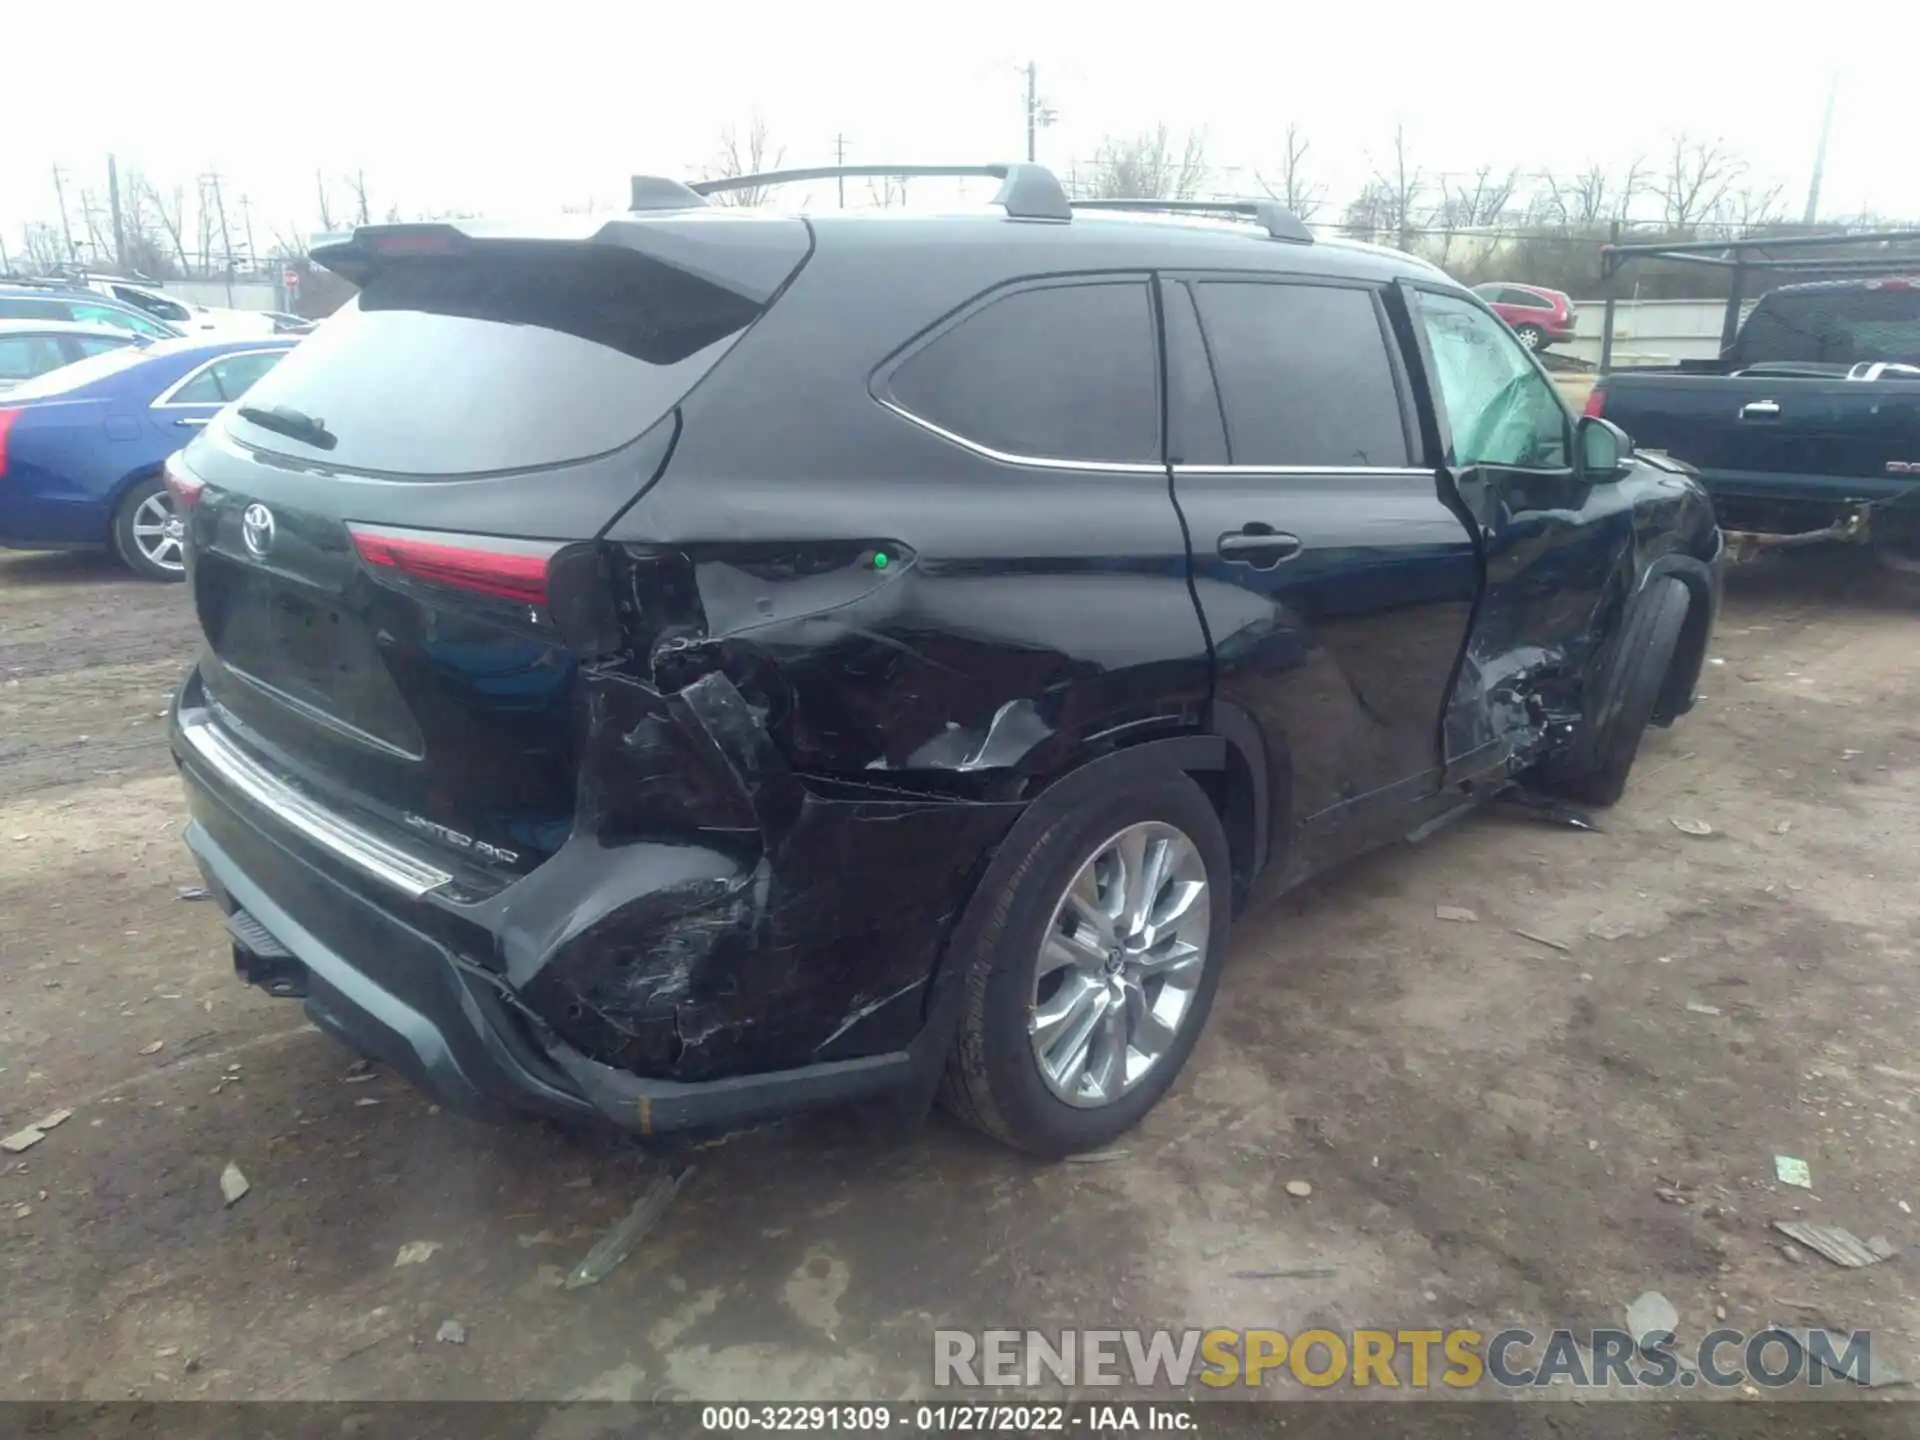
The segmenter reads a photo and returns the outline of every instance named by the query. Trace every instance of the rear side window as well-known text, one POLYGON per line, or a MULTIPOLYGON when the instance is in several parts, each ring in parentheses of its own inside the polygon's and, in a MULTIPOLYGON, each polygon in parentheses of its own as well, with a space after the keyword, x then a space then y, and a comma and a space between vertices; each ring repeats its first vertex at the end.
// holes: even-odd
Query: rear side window
POLYGON ((82 323, 108 326, 155 338, 171 338, 171 332, 161 325, 140 315, 114 307, 77 302, 69 307, 72 318, 82 323))
POLYGON ((264 451, 325 456, 331 466, 420 479, 565 465, 624 447, 670 411, 763 309, 760 304, 701 277, 624 248, 513 242, 459 256, 396 260, 374 275, 359 297, 304 340, 247 394, 247 409, 291 411, 323 422, 332 443, 320 446, 231 412, 225 422, 239 439, 264 451))
POLYGON ((1193 286, 1222 398, 1233 464, 1260 466, 1400 467, 1409 465, 1409 448, 1384 331, 1373 294, 1366 289, 1250 282, 1201 282, 1193 286))
POLYGON ((205 367, 170 396, 168 404, 224 404, 240 398, 261 378, 277 365, 285 352, 248 352, 225 357, 205 367))
POLYGON ((191 320, 190 312, 184 306, 160 296, 130 287, 112 286, 112 290, 116 298, 135 306, 167 321, 181 323, 191 320))
POLYGON ((12 382, 28 379, 54 369, 67 362, 58 339, 51 336, 24 334, 0 337, 0 381, 12 382))
POLYGON ((885 385, 894 402, 912 414, 977 447, 1020 458, 1151 464, 1159 458, 1159 409, 1155 331, 1145 280, 1062 284, 1016 290, 993 299, 912 352, 890 374, 885 385))

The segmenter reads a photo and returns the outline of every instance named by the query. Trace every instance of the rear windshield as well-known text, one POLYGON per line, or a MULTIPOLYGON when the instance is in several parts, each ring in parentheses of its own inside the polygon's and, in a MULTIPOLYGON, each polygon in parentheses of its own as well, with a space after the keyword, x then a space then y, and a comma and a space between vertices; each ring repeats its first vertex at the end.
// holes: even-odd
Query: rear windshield
POLYGON ((1799 361, 1844 365, 1880 361, 1920 364, 1920 288, 1862 288, 1765 296, 1748 319, 1737 343, 1737 359, 1744 364, 1799 361))
POLYGON ((561 465, 613 451, 636 439, 675 405, 758 315, 762 306, 714 283, 632 251, 603 246, 504 244, 455 257, 398 259, 376 274, 355 301, 320 326, 249 392, 241 412, 226 419, 236 437, 258 449, 317 459, 343 469, 421 479, 561 465), (294 423, 261 425, 244 417, 256 409, 299 417, 294 423))

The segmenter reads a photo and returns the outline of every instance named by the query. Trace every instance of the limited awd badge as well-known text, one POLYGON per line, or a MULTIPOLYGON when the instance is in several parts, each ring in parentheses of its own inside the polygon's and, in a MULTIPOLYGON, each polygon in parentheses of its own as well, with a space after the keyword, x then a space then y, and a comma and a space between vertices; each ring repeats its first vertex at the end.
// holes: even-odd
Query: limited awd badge
POLYGON ((266 506, 256 503, 248 505, 242 516, 242 537, 247 550, 256 557, 264 558, 272 550, 276 535, 276 524, 273 514, 266 506))

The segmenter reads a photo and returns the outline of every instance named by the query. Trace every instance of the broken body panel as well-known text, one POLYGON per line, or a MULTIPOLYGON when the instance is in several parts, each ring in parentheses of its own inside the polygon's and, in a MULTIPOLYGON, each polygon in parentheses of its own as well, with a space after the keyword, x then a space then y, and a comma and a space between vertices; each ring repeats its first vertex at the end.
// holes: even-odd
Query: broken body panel
MULTIPOLYGON (((1234 842, 1237 890, 1286 884, 1535 763, 1577 729, 1584 685, 1634 592, 1663 565, 1711 591, 1712 521, 1685 478, 1640 464, 1609 480, 1453 471, 1389 263, 1359 252, 1321 257, 1348 282, 1376 289, 1397 343, 1411 455, 1389 475, 1270 480, 1173 461, 1068 464, 985 453, 887 403, 886 365, 1016 274, 1156 285, 1167 232, 1110 221, 1059 227, 975 220, 810 225, 805 244, 762 236, 707 257, 701 275, 728 283, 727 255, 752 256, 748 320, 710 342, 696 376, 645 431, 612 449, 535 472, 446 474, 413 484, 231 420, 212 425, 183 461, 204 487, 192 512, 192 583, 208 645, 176 708, 172 732, 195 814, 189 838, 213 887, 311 968, 316 1018, 456 1100, 493 1098, 650 1129, 733 1120, 936 1075, 945 1047, 942 960, 994 855, 1038 795, 1087 766, 1207 736, 1168 763, 1207 773, 1234 842), (1265 516, 1303 538, 1309 563, 1256 572, 1216 558, 1209 538, 1265 516), (531 602, 506 568, 476 591, 457 554, 478 536, 494 559, 538 556, 541 589, 531 602), (355 857, 382 846, 444 877, 404 894, 355 857), (218 732, 265 775, 241 778, 195 737, 218 732), (264 505, 278 524, 273 551, 254 548, 247 516, 264 505), (314 805, 342 831, 294 833, 286 815, 314 805), (937 268, 904 230, 949 243, 937 268)), ((800 221, 629 220, 619 242, 690 264, 703 230, 800 221)), ((1204 261, 1226 269, 1283 263, 1248 237, 1198 231, 1204 261)))

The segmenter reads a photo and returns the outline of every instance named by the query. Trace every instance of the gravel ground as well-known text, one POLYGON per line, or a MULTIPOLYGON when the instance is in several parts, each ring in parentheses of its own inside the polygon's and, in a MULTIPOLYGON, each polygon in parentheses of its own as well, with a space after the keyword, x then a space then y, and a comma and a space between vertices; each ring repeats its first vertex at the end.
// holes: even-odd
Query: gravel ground
POLYGON ((1209 1029, 1176 1092, 1107 1163, 1036 1166, 938 1119, 907 1129, 861 1112, 822 1115, 708 1150, 659 1230, 600 1286, 566 1292, 559 1279, 636 1197, 647 1163, 634 1149, 527 1124, 488 1127, 441 1113, 389 1074, 364 1075, 298 1012, 236 983, 213 908, 176 898, 194 880, 159 714, 193 649, 183 594, 140 585, 83 556, 0 556, 0 1135, 63 1107, 74 1114, 32 1149, 0 1160, 0 1398, 895 1397, 927 1392, 934 1326, 1395 1326, 1606 1325, 1647 1288, 1673 1300, 1683 1336, 1774 1321, 1874 1329, 1876 1354, 1920 1375, 1920 1320, 1906 1256, 1856 1271, 1781 1250, 1772 1220, 1812 1218, 1909 1246, 1920 1240, 1914 942, 1920 931, 1920 719, 1913 605, 1843 553, 1736 573, 1697 713, 1648 741, 1626 800, 1591 834, 1489 813, 1357 864, 1242 921, 1209 1029), (1235 1279, 1233 1271, 1307 1264, 1331 1273, 1276 1281, 1235 1279), (1778 1153, 1808 1161, 1812 1190, 1776 1183, 1778 1153), (231 1161, 251 1187, 223 1205, 220 1176, 231 1161), (447 1320, 464 1326, 464 1344, 435 1342, 447 1320), (1473 921, 1440 921, 1435 906, 1471 908, 1473 921))

